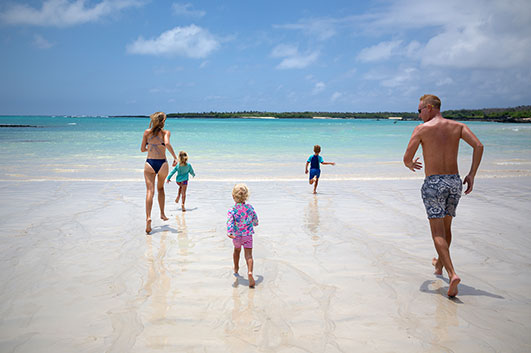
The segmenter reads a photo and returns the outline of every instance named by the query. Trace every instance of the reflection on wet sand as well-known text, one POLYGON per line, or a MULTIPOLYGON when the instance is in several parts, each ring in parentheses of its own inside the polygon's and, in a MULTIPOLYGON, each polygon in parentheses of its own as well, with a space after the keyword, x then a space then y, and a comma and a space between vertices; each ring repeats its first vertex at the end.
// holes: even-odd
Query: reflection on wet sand
POLYGON ((248 352, 251 345, 255 347, 260 343, 259 336, 261 332, 262 321, 258 313, 255 309, 254 302, 255 290, 240 290, 237 285, 238 283, 238 277, 236 279, 232 295, 233 308, 231 315, 231 319, 226 325, 225 331, 229 340, 232 352, 248 352))
POLYGON ((163 348, 167 345, 168 337, 157 334, 157 332, 150 332, 149 327, 152 325, 158 325, 165 324, 167 320, 168 304, 168 295, 171 285, 171 280, 164 262, 166 255, 166 242, 168 231, 161 232, 161 234, 158 252, 154 256, 153 243, 153 236, 146 236, 146 253, 145 255, 148 266, 147 280, 143 288, 149 308, 149 315, 144 325, 146 329, 146 339, 150 347, 163 348))
POLYGON ((178 231, 177 239, 179 250, 179 254, 178 263, 181 270, 183 272, 187 271, 186 266, 189 262, 187 258, 189 254, 189 251, 193 246, 188 237, 188 230, 186 222, 186 217, 185 212, 181 214, 177 214, 175 218, 176 218, 178 231))
POLYGON ((311 195, 313 196, 310 200, 306 209, 306 220, 305 224, 307 228, 311 235, 312 240, 317 241, 320 239, 319 232, 320 224, 320 220, 317 195, 311 195))
MULTIPOLYGON (((436 297, 437 304, 435 310, 435 325, 433 328, 433 346, 440 346, 446 342, 451 341, 451 336, 448 332, 449 327, 457 327, 459 324, 457 313, 457 309, 458 303, 441 296, 436 297)), ((448 288, 443 288, 443 284, 440 280, 436 280, 431 283, 431 287, 438 292, 444 292, 448 288)))

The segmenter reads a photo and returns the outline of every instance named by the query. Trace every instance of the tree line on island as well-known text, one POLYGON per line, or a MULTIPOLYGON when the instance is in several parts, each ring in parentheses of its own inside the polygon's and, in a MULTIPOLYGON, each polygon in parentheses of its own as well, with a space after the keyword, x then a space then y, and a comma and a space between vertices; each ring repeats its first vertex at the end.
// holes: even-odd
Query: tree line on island
MULTIPOLYGON (((308 111, 304 112, 273 112, 251 111, 225 112, 212 112, 190 113, 168 113, 167 118, 214 118, 218 119, 239 118, 267 118, 290 119, 313 119, 317 118, 348 119, 377 119, 418 120, 418 114, 414 112, 312 112, 308 111)), ((442 112, 443 117, 455 120, 482 121, 511 122, 526 122, 531 123, 531 105, 508 108, 492 108, 472 110, 468 109, 452 110, 447 110, 442 112)), ((121 115, 118 117, 133 117, 131 115, 121 115)), ((134 117, 145 117, 139 115, 134 117)))

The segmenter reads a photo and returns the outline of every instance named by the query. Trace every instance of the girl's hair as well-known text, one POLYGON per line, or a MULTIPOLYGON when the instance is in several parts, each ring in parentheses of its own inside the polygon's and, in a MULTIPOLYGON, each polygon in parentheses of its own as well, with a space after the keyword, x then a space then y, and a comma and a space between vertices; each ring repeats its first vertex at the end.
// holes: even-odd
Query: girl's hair
POLYGON ((151 123, 150 121, 149 127, 151 130, 152 135, 157 136, 159 131, 161 131, 164 127, 164 126, 166 118, 166 114, 162 112, 157 112, 150 115, 151 123))
POLYGON ((180 151, 178 156, 179 160, 179 163, 185 165, 187 164, 188 156, 186 152, 184 151, 180 151))
POLYGON ((233 189, 232 194, 233 200, 237 203, 242 203, 246 201, 249 195, 249 191, 247 186, 244 184, 236 184, 233 189))

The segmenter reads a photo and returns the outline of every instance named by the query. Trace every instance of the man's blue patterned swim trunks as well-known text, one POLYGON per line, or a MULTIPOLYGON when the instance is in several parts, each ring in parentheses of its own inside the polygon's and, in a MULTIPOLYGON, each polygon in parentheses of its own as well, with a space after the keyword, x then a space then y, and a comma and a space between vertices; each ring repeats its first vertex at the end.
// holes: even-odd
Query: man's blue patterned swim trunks
POLYGON ((456 210, 462 191, 462 182, 460 177, 457 173, 452 175, 433 175, 426 177, 421 189, 422 198, 426 209, 427 214, 429 219, 434 218, 443 218, 448 215, 455 217, 456 215, 456 210))

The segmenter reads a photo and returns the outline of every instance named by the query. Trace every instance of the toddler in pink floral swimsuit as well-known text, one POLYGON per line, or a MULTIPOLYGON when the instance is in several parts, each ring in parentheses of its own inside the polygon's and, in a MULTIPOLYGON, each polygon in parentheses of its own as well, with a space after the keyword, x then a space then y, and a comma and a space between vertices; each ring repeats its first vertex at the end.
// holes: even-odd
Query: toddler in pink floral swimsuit
POLYGON ((240 252, 243 244, 245 259, 247 264, 248 270, 249 287, 254 288, 255 282, 253 277, 252 238, 254 231, 253 227, 258 225, 258 219, 254 208, 249 204, 245 203, 250 192, 245 184, 238 184, 233 187, 232 196, 236 204, 228 212, 227 227, 228 237, 233 240, 234 250, 233 256, 234 266, 234 274, 238 276, 240 252))

